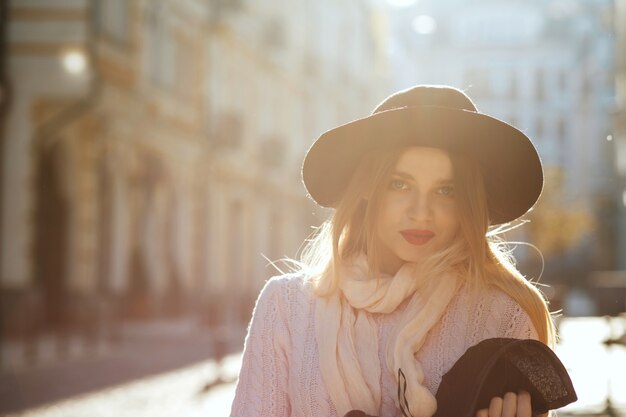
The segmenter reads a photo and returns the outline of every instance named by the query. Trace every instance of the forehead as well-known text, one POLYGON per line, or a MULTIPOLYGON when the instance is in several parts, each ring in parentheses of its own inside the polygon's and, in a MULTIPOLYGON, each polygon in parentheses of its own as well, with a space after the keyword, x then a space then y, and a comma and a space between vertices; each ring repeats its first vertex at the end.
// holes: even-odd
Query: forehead
POLYGON ((410 174, 415 177, 421 177, 425 176, 432 177, 436 179, 452 179, 453 175, 452 163, 448 153, 442 149, 426 147, 407 147, 400 155, 394 170, 410 174))

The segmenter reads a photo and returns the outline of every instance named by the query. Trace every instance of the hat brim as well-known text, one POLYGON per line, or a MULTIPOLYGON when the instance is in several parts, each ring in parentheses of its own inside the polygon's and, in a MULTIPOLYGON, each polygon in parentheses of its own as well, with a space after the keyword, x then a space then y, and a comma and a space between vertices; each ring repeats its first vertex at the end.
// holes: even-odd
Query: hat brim
POLYGON ((529 138, 513 126, 485 114, 461 109, 436 106, 415 106, 383 111, 338 127, 323 133, 307 152, 302 169, 303 180, 310 197, 320 206, 333 207, 337 204, 358 164, 366 152, 376 149, 397 146, 415 146, 434 147, 469 156, 478 162, 483 172, 487 194, 490 220, 493 225, 510 222, 525 214, 535 203, 541 194, 543 183, 543 172, 539 155, 529 138))

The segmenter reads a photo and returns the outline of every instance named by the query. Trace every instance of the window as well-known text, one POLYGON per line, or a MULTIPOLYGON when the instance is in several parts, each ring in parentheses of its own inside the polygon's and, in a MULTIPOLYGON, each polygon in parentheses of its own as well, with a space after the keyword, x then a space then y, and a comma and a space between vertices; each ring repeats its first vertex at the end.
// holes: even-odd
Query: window
POLYGON ((240 113, 233 111, 223 111, 214 120, 211 138, 213 145, 219 148, 236 148, 242 144, 244 136, 244 119, 240 113))
POLYGON ((559 85, 559 89, 561 93, 563 93, 567 91, 568 83, 568 73, 565 69, 559 73, 559 82, 558 80, 559 85))
POLYGON ((510 82, 509 78, 506 73, 507 72, 501 71, 495 71, 491 78, 491 82, 490 86, 491 88, 491 92, 498 97, 505 97, 510 90, 510 82))
POLYGON ((510 79, 509 90, 509 98, 514 101, 517 97, 518 93, 518 86, 517 77, 515 73, 511 73, 510 79))
POLYGON ((545 79, 544 70, 540 68, 538 68, 536 73, 535 86, 535 98, 539 101, 543 101, 545 97, 544 87, 545 83, 545 79))
POLYGON ((236 200, 229 203, 228 239, 229 239, 228 252, 228 279, 232 290, 238 291, 245 282, 245 247, 244 236, 249 237, 250 233, 246 233, 244 226, 244 212, 242 202, 236 200))
POLYGON ((122 44, 128 44, 130 40, 130 31, 129 8, 131 3, 126 0, 108 0, 98 2, 98 20, 102 34, 117 43, 122 44))
POLYGON ((567 128, 565 119, 560 117, 557 123, 557 137, 560 143, 564 143, 566 139, 567 132, 567 128))
POLYGON ((162 3, 150 3, 147 9, 146 35, 147 39, 146 57, 146 70, 148 78, 157 86, 170 89, 175 87, 176 51, 176 46, 174 40, 169 32, 167 22, 164 17, 162 3))
POLYGON ((176 89, 178 94, 184 99, 189 99, 193 98, 194 94, 197 90, 197 57, 202 55, 196 49, 197 43, 193 42, 187 37, 178 34, 175 48, 173 52, 176 57, 175 62, 174 75, 176 79, 176 89))
POLYGON ((542 119, 541 118, 537 118, 535 128, 535 136, 540 140, 543 138, 544 134, 544 123, 542 119))
POLYGON ((286 153, 285 144, 279 135, 271 135, 261 141, 260 148, 260 159, 268 168, 277 168, 283 166, 286 158, 286 153))
POLYGON ((285 255, 281 253, 282 249, 283 221, 283 217, 277 209, 276 211, 272 211, 269 217, 269 231, 268 254, 271 261, 276 261, 285 255))

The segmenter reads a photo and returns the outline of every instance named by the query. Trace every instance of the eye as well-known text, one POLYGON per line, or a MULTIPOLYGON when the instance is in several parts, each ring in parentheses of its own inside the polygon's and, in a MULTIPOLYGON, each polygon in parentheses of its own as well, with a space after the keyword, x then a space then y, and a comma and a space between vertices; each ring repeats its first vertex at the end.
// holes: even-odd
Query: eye
POLYGON ((443 186, 438 189, 438 193, 441 195, 448 196, 454 196, 454 186, 450 185, 446 185, 444 186, 443 186))
POLYGON ((409 189, 409 186, 406 181, 398 179, 395 179, 390 182, 389 188, 393 190, 400 191, 409 189))

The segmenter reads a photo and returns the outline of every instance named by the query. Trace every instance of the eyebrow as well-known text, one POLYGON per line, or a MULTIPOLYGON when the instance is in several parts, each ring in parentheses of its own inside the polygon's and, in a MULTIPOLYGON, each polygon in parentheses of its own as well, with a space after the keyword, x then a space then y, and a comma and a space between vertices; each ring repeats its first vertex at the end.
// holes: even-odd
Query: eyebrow
MULTIPOLYGON (((395 176, 410 180, 415 181, 415 178, 410 174, 406 172, 402 171, 394 171, 391 175, 395 176)), ((442 184, 453 184, 454 180, 451 178, 444 178, 439 180, 438 179, 437 183, 442 184)))

